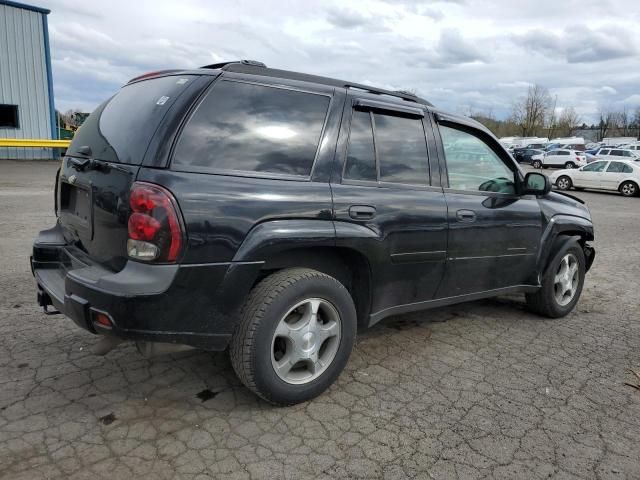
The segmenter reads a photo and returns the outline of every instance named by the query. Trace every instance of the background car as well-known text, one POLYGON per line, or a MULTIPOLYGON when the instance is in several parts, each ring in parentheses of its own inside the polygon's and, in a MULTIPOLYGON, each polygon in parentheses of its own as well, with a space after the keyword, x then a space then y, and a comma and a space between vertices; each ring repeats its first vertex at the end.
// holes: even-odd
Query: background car
MULTIPOLYGON (((514 149, 513 154, 514 158, 520 163, 526 163, 533 164, 533 161, 536 160, 540 161, 540 166, 544 155, 544 151, 539 149, 527 148, 522 149, 514 149)), ((541 168, 539 166, 535 168, 541 168)))
POLYGON ((609 160, 615 159, 626 160, 634 160, 640 158, 640 151, 632 150, 628 149, 612 148, 601 148, 595 155, 598 159, 609 160))
POLYGON ((628 197, 637 195, 640 191, 640 163, 632 161, 622 160, 598 160, 578 169, 566 169, 555 172, 549 176, 550 180, 558 189, 562 190, 590 188, 619 191, 623 195, 628 197))
POLYGON ((587 165, 586 157, 583 153, 568 149, 557 149, 545 153, 542 160, 541 168, 556 167, 563 167, 566 169, 571 169, 582 166, 587 165))

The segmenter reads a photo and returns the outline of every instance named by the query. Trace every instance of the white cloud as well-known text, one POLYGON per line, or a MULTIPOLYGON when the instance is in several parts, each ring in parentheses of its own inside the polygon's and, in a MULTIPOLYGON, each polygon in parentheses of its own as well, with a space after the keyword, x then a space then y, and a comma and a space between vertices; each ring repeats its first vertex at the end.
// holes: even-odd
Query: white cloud
POLYGON ((343 0, 288 2, 269 0, 248 0, 240 2, 184 0, 179 3, 147 0, 98 2, 79 0, 42 0, 41 5, 53 11, 49 17, 53 55, 54 79, 57 107, 63 110, 74 107, 94 108, 128 79, 146 71, 172 67, 191 68, 223 60, 247 58, 263 61, 266 65, 396 88, 413 89, 440 107, 454 111, 479 110, 506 115, 514 98, 524 94, 529 84, 538 83, 549 88, 563 106, 573 105, 586 120, 595 116, 600 104, 635 103, 640 83, 640 12, 624 0, 583 0, 520 2, 497 0, 492 2, 395 0, 343 0))

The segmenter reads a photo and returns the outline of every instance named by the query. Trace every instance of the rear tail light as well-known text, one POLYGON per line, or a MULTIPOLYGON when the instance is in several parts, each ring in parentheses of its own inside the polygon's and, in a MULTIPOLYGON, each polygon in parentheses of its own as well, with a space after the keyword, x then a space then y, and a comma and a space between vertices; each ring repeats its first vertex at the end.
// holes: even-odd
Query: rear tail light
POLYGON ((169 191, 160 186, 143 182, 135 182, 131 188, 129 201, 131 209, 131 214, 128 221, 128 232, 127 251, 129 258, 146 261, 175 262, 183 249, 184 229, 175 199, 169 191))

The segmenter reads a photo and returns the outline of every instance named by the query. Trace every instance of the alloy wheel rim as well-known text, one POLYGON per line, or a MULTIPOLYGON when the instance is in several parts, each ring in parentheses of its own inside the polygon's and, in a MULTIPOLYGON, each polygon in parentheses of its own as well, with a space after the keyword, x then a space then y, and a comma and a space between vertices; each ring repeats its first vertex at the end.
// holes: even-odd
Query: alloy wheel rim
POLYGON ((341 319, 337 310, 329 301, 319 298, 309 298, 300 302, 290 309, 280 320, 273 335, 271 347, 271 362, 276 375, 282 380, 290 384, 306 384, 318 378, 332 363, 337 353, 341 337, 341 319))
POLYGON ((559 306, 566 306, 572 301, 575 296, 579 281, 579 266, 578 261, 575 255, 571 253, 567 253, 562 259, 554 277, 554 297, 559 306))
POLYGON ((635 192, 635 187, 631 184, 628 183, 628 184, 623 185, 622 190, 622 192, 626 195, 633 195, 635 192))
POLYGON ((562 178, 558 180, 558 187, 562 189, 564 189, 568 188, 569 184, 568 180, 566 178, 562 178))

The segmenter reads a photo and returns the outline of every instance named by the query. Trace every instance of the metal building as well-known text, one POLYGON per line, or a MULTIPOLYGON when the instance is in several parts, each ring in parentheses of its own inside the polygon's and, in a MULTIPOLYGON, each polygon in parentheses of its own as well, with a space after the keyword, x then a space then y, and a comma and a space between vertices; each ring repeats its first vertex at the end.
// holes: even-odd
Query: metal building
MULTIPOLYGON (((46 9, 5 0, 0 0, 0 138, 56 139, 56 128, 47 16, 51 12, 46 9)), ((25 159, 52 158, 52 149, 36 148, 0 148, 0 159, 12 158, 25 159)))

